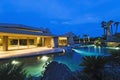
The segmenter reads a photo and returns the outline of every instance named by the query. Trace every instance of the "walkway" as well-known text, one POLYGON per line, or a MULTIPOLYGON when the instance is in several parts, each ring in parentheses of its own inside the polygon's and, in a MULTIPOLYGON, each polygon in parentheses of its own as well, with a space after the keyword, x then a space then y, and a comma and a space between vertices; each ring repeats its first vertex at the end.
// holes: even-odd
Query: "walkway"
POLYGON ((40 48, 35 48, 29 49, 19 50, 5 51, 0 51, 0 59, 6 59, 13 58, 22 57, 31 56, 35 56, 39 55, 46 54, 56 53, 63 52, 63 49, 61 48, 50 48, 42 47, 40 48))

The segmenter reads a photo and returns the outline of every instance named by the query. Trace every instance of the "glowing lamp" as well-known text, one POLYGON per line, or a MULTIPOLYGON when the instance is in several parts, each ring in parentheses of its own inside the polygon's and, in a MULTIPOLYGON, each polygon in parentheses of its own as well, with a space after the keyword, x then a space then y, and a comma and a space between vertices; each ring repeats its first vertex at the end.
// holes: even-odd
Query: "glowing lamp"
POLYGON ((21 63, 19 61, 13 60, 12 63, 13 64, 15 65, 21 63))
POLYGON ((46 61, 50 58, 46 56, 42 56, 41 60, 44 61, 46 61))

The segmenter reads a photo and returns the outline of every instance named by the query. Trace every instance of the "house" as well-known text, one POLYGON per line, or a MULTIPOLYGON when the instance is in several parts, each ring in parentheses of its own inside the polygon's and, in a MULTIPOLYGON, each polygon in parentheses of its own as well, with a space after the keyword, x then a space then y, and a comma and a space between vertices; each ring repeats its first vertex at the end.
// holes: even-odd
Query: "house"
POLYGON ((59 45, 59 44, 63 46, 68 44, 66 43, 68 42, 64 40, 67 40, 67 37, 64 37, 64 39, 61 35, 61 37, 51 34, 53 33, 48 32, 49 30, 47 29, 46 31, 44 28, 44 30, 40 28, 33 27, 20 24, 8 24, 0 23, 0 51, 7 51, 9 50, 24 49, 38 47, 58 47, 59 45), (61 44, 61 42, 65 42, 66 44, 61 44))

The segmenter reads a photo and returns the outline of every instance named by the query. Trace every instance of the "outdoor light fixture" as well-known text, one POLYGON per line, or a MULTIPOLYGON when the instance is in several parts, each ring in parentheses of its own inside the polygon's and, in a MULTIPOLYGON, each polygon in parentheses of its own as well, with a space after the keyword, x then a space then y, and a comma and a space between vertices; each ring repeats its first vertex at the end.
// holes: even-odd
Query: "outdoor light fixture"
POLYGON ((39 55, 37 58, 38 62, 41 58, 39 55))
POLYGON ((14 60, 13 59, 12 64, 16 65, 20 63, 19 61, 14 60))
POLYGON ((44 61, 46 61, 50 58, 46 56, 42 56, 41 60, 44 61))

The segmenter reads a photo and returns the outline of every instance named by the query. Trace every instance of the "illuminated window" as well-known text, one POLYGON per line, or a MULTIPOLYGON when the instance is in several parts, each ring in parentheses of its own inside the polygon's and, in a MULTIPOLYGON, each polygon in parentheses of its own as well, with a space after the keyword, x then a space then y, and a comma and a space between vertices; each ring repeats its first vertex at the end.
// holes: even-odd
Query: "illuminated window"
POLYGON ((18 39, 14 39, 10 40, 10 45, 17 45, 18 43, 18 39))

